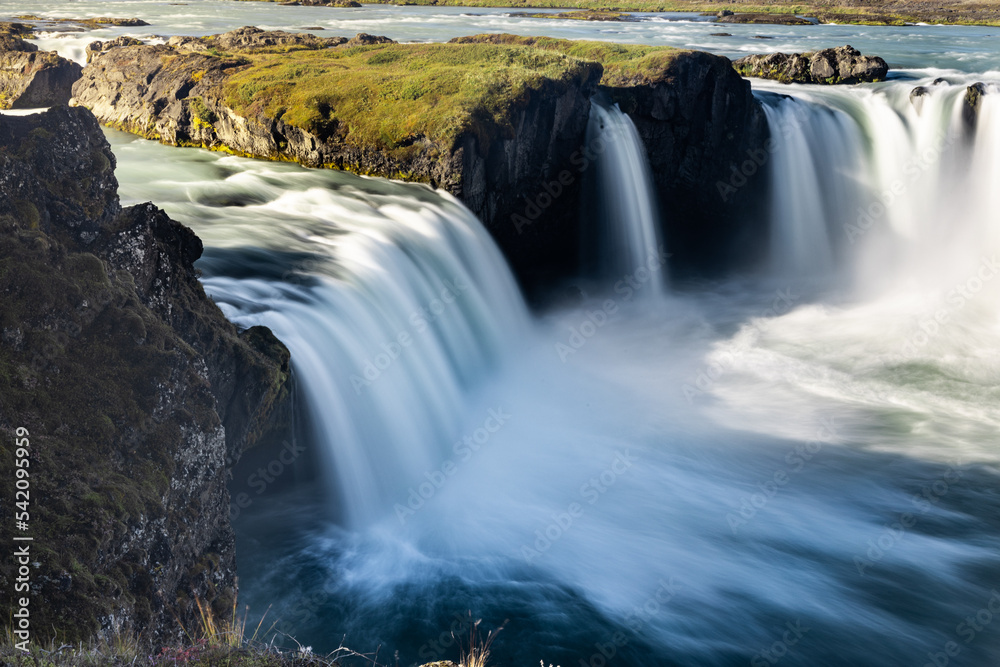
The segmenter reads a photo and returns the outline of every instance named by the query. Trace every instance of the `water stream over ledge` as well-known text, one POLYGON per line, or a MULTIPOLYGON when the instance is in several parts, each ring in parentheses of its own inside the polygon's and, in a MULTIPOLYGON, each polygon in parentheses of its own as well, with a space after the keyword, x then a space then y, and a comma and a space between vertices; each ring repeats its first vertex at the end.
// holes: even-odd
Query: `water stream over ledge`
MULTIPOLYGON (((989 622, 965 620, 1000 600, 1000 517, 997 401, 1000 397, 1000 280, 994 280, 1000 227, 993 189, 1000 180, 1000 104, 985 96, 974 140, 958 120, 959 96, 972 81, 997 82, 1000 63, 987 28, 726 26, 736 38, 710 38, 711 25, 661 20, 611 26, 505 17, 500 9, 367 7, 354 14, 253 3, 128 2, 114 8, 155 22, 149 32, 214 32, 250 23, 285 29, 324 24, 331 34, 361 31, 433 40, 488 30, 708 47, 728 54, 849 43, 911 68, 887 84, 837 90, 756 83, 780 142, 766 163, 775 176, 772 265, 756 275, 626 294, 599 282, 588 300, 529 316, 490 237, 458 202, 422 187, 165 146, 110 132, 127 202, 151 200, 202 236, 205 287, 237 323, 270 325, 292 350, 303 417, 290 462, 277 451, 251 455, 233 480, 238 547, 243 602, 304 644, 325 652, 341 643, 406 665, 458 656, 452 633, 465 635, 469 611, 489 629, 509 620, 493 648, 497 664, 774 665, 933 665, 954 641, 964 665, 993 665, 1000 655, 1000 635, 989 622), (947 78, 915 107, 908 93, 940 76, 947 78), (773 42, 751 42, 756 33, 774 34, 773 42)), ((23 11, 110 13, 105 2, 74 3, 72 8, 29 1, 23 11)), ((139 31, 119 29, 42 40, 81 53, 85 40, 139 31)))

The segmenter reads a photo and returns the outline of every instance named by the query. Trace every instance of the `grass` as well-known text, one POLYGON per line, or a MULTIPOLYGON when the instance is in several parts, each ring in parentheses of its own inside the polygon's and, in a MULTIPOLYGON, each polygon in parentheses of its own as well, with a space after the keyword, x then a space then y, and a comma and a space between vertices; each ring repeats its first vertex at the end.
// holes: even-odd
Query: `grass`
POLYGON ((460 667, 487 667, 490 654, 490 649, 498 634, 506 625, 506 620, 499 628, 490 631, 484 640, 479 635, 479 625, 483 622, 479 619, 470 624, 468 649, 463 647, 461 652, 460 667))
POLYGON ((463 44, 480 44, 487 43, 500 45, 529 47, 540 50, 554 52, 580 60, 600 63, 604 69, 600 84, 611 87, 648 84, 661 80, 678 55, 687 51, 667 46, 634 45, 599 41, 571 40, 543 37, 531 37, 507 34, 486 34, 453 39, 450 43, 463 44))
MULTIPOLYGON (((246 637, 248 609, 240 617, 234 600, 229 619, 217 619, 210 606, 197 600, 201 612, 200 627, 185 645, 163 647, 157 652, 150 652, 142 638, 128 632, 114 632, 109 640, 71 645, 51 641, 46 645, 30 644, 28 652, 13 648, 17 640, 9 626, 0 641, 0 664, 11 667, 122 667, 140 665, 159 667, 182 665, 194 667, 338 667, 346 657, 376 667, 389 667, 379 662, 377 652, 373 655, 359 653, 343 646, 326 655, 317 655, 293 639, 298 646, 295 650, 283 651, 259 640, 263 617, 251 637, 246 637)), ((459 665, 446 661, 430 663, 437 666, 470 667, 488 667, 491 646, 506 622, 482 638, 479 629, 481 619, 471 623, 467 647, 463 645, 459 665)))
POLYGON ((281 55, 276 54, 250 55, 251 65, 226 80, 225 102, 239 114, 252 117, 263 115, 304 129, 324 139, 335 138, 358 147, 385 150, 404 160, 429 142, 447 151, 464 131, 490 135, 498 131, 512 135, 515 129, 508 124, 511 112, 526 104, 534 93, 549 85, 563 86, 592 77, 593 66, 558 52, 491 44, 387 44, 281 55))

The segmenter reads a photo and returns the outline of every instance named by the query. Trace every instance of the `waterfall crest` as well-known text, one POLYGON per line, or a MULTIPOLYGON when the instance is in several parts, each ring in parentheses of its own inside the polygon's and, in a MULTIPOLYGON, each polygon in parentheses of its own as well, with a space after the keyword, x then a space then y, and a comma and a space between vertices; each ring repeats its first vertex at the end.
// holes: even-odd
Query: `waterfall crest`
POLYGON ((794 86, 788 88, 796 97, 757 92, 764 104, 774 143, 769 159, 772 171, 772 264, 776 271, 798 277, 825 273, 836 267, 848 271, 860 286, 875 289, 887 288, 886 281, 917 283, 930 290, 963 280, 982 255, 1000 250, 1000 213, 992 200, 993 185, 1000 176, 1000 95, 989 85, 976 113, 970 115, 964 100, 968 82, 949 83, 939 79, 911 82, 896 82, 860 89, 843 89, 794 86))
MULTIPOLYGON (((585 215, 592 216, 593 224, 584 226, 583 246, 587 257, 585 263, 597 278, 614 281, 631 274, 646 264, 650 255, 656 255, 660 245, 660 218, 656 194, 643 144, 631 119, 616 106, 596 97, 592 101, 587 133, 587 145, 597 156, 593 170, 594 190, 588 198, 592 205, 585 215)), ((662 293, 664 271, 659 271, 643 295, 654 296, 662 293)))
MULTIPOLYGON (((218 275, 204 279, 205 287, 232 320, 244 325, 265 324, 290 348, 294 367, 332 485, 339 497, 339 513, 348 525, 361 525, 391 508, 400 491, 419 479, 421 472, 437 468, 460 433, 464 397, 528 334, 528 314, 511 273, 495 245, 475 217, 458 202, 446 196, 414 205, 413 199, 376 197, 346 209, 344 197, 322 189, 288 193, 263 207, 275 218, 293 215, 308 226, 309 246, 315 251, 294 270, 272 280, 258 269, 256 278, 242 279, 218 275)), ((206 272, 226 274, 226 267, 212 265, 225 261, 218 253, 205 259, 206 272)), ((287 266, 288 256, 275 251, 257 261, 287 266)), ((230 263, 247 262, 237 249, 230 263)))

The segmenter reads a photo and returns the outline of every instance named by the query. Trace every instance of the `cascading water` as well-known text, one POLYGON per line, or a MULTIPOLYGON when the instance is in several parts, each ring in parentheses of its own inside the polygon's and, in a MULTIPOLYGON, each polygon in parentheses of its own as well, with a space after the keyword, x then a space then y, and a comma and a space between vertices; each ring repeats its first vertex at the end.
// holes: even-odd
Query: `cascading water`
MULTIPOLYGON (((799 123, 770 155, 777 182, 796 185, 774 192, 789 242, 775 246, 778 274, 665 294, 662 308, 607 299, 530 323, 506 267, 478 223, 449 198, 422 188, 123 140, 113 133, 123 187, 133 201, 151 199, 194 228, 206 243, 205 286, 239 324, 267 324, 288 344, 346 522, 301 525, 316 504, 309 488, 259 500, 237 526, 243 598, 259 616, 271 604, 284 632, 323 651, 345 642, 357 650, 400 649, 400 665, 454 658, 469 610, 489 628, 511 619, 493 649, 502 664, 603 664, 610 652, 625 665, 722 665, 770 662, 790 628, 806 630, 779 663, 787 666, 921 664, 956 639, 956 623, 990 602, 999 561, 996 449, 1000 334, 995 279, 986 280, 1000 227, 989 194, 1000 176, 997 97, 984 96, 973 142, 961 123, 961 85, 931 87, 917 110, 907 96, 914 83, 840 90, 774 86, 798 99, 767 100, 772 124, 799 123), (808 296, 802 285, 833 269, 857 275, 858 295, 808 296), (592 334, 564 358, 558 353, 586 323, 592 334), (889 204, 883 194, 899 178, 907 185, 889 204), (486 437, 474 448, 455 447, 482 430, 486 437), (482 429, 495 414, 505 423, 493 434, 482 429), (943 127, 946 139, 935 153, 926 152, 943 127), (914 519, 905 531, 894 527, 905 512, 914 519), (950 295, 945 324, 934 318, 950 295), (810 187, 825 205, 809 204, 810 187), (462 294, 447 304, 441 290, 462 294), (416 509, 400 517, 396 504, 416 509)), ((1000 640, 985 631, 961 649, 968 664, 995 664, 1000 640)))
MULTIPOLYGON (((241 324, 262 323, 270 327, 292 352, 293 367, 331 474, 331 487, 337 490, 342 515, 348 525, 362 525, 383 513, 421 471, 433 469, 447 452, 463 411, 464 397, 528 334, 527 312, 503 258, 474 216, 453 200, 424 201, 359 193, 352 199, 319 187, 285 194, 270 202, 243 208, 250 216, 297 221, 293 240, 308 247, 308 253, 278 277, 226 278, 249 260, 240 248, 210 251, 203 262, 206 288, 233 321, 241 324)), ((268 243, 273 250, 253 252, 260 262, 280 265, 288 257, 275 249, 289 244, 279 235, 268 243)), ((235 188, 259 192, 264 184, 260 175, 243 174, 235 188)))
POLYGON ((978 123, 970 127, 964 117, 965 81, 953 86, 934 78, 851 91, 796 89, 797 98, 761 93, 775 144, 771 155, 772 181, 772 260, 778 270, 797 277, 831 271, 835 265, 856 270, 858 281, 870 287, 877 281, 919 278, 926 285, 929 279, 940 278, 941 285, 960 279, 960 265, 987 250, 995 250, 997 211, 991 202, 991 180, 997 167, 995 94, 982 96, 978 123))
POLYGON ((821 106, 805 104, 793 98, 761 95, 771 132, 773 144, 771 162, 773 173, 771 249, 775 267, 781 273, 796 275, 829 273, 835 266, 834 234, 848 214, 847 203, 857 199, 857 184, 852 180, 861 167, 861 136, 852 120, 843 114, 821 106))
MULTIPOLYGON (((650 255, 657 255, 660 243, 660 220, 655 190, 643 144, 631 119, 616 106, 595 97, 591 102, 590 116, 586 134, 588 147, 597 154, 592 177, 597 188, 587 196, 592 208, 584 214, 592 220, 592 225, 586 225, 583 246, 588 257, 585 263, 591 265, 597 277, 614 281, 632 273, 646 264, 650 255)), ((662 295, 662 277, 667 273, 661 270, 642 294, 651 297, 662 295)))

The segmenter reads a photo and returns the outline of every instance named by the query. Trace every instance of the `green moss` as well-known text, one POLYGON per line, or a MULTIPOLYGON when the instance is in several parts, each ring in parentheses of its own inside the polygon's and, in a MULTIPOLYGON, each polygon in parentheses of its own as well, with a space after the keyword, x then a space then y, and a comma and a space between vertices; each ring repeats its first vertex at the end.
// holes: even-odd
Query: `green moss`
POLYGON ((599 41, 570 40, 542 37, 531 37, 507 34, 491 34, 457 38, 450 42, 460 44, 480 44, 487 43, 501 45, 530 47, 536 49, 556 52, 580 60, 600 63, 605 68, 600 84, 611 87, 648 84, 662 79, 676 57, 687 51, 667 46, 633 45, 599 41))
POLYGON ((388 44, 282 55, 272 54, 251 56, 254 64, 228 79, 225 90, 227 104, 243 116, 276 118, 325 138, 336 137, 356 146, 389 151, 398 157, 410 152, 413 144, 423 138, 446 151, 465 130, 485 136, 496 131, 514 133, 508 122, 513 110, 526 104, 534 92, 547 83, 564 84, 587 77, 588 67, 576 59, 560 53, 517 46, 486 44, 388 44))
POLYGON ((209 128, 218 120, 217 115, 207 107, 201 97, 192 97, 189 101, 189 106, 195 126, 199 128, 209 128))
MULTIPOLYGON (((191 352, 179 337, 139 302, 132 284, 121 272, 109 275, 102 260, 90 253, 68 253, 58 241, 38 231, 19 231, 0 236, 0 293, 5 294, 0 328, 17 327, 24 341, 16 348, 0 345, 0 390, 4 411, 31 432, 32 497, 31 516, 33 547, 49 580, 58 581, 63 571, 72 578, 65 587, 46 586, 37 598, 38 638, 47 637, 57 627, 55 639, 73 641, 84 639, 97 630, 97 619, 112 610, 109 590, 120 589, 120 598, 142 607, 142 597, 128 588, 128 583, 140 569, 133 563, 107 558, 131 538, 131 527, 142 517, 163 515, 162 500, 173 464, 171 452, 181 436, 174 415, 152 417, 165 389, 176 383, 172 369, 191 352)), ((0 427, 0 457, 12 461, 13 432, 0 427)), ((186 382, 197 381, 192 371, 186 382)))

